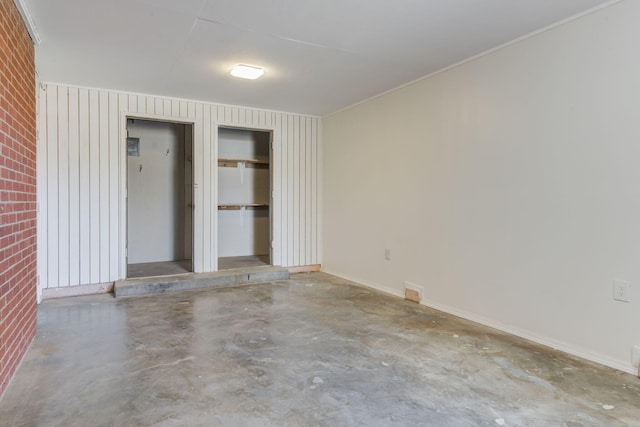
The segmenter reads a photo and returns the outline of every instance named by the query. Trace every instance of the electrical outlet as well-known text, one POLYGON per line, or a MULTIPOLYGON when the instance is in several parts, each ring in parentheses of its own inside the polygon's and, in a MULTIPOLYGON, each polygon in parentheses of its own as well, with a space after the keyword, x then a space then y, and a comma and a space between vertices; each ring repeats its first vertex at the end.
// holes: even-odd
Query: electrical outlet
POLYGON ((391 258, 391 253, 390 249, 385 249, 384 255, 385 259, 386 260, 390 260, 391 258))
POLYGON ((621 280, 614 280, 613 293, 613 299, 618 301, 629 302, 631 301, 630 288, 630 282, 621 280))
POLYGON ((634 345, 632 348, 632 366, 639 367, 640 367, 640 345, 634 345))

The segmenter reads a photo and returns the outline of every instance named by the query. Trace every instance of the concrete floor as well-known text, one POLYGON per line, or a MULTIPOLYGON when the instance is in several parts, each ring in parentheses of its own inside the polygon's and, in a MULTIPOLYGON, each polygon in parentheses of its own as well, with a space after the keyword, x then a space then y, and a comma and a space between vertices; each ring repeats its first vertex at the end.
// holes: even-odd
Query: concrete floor
POLYGON ((218 258, 218 270, 223 270, 243 268, 251 267, 266 266, 270 265, 269 261, 270 257, 268 254, 266 255, 239 256, 237 257, 222 257, 218 258))
MULTIPOLYGON (((127 264, 127 278, 135 278, 152 277, 184 274, 192 272, 192 259, 182 260, 160 262, 155 262, 131 264, 127 264)), ((269 254, 265 255, 240 256, 236 257, 222 257, 218 259, 218 264, 219 270, 224 270, 253 267, 269 265, 269 254)))
POLYGON ((117 300, 105 295, 45 301, 39 308, 37 338, 0 403, 1 426, 402 426, 616 426, 640 424, 640 381, 636 377, 586 362, 505 334, 320 273, 295 275, 287 281, 230 288, 186 292, 117 300))
POLYGON ((182 274, 192 272, 192 262, 191 258, 186 260, 181 260, 161 262, 155 262, 132 264, 127 264, 127 277, 132 278, 149 277, 182 274))

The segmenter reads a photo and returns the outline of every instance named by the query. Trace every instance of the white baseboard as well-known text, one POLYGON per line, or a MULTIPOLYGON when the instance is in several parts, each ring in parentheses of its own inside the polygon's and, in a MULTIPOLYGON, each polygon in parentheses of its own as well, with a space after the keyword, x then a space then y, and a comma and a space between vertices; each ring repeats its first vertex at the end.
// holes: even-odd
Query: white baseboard
POLYGON ((344 279, 355 283, 361 285, 404 299, 404 295, 402 291, 390 288, 386 288, 372 282, 367 281, 363 279, 351 277, 347 275, 341 274, 341 273, 323 269, 322 272, 344 279))
POLYGON ((630 364, 626 364, 618 360, 577 348, 571 345, 538 335, 532 332, 518 328, 505 325, 492 319, 488 318, 461 310, 426 299, 423 299, 421 304, 434 309, 502 331, 563 352, 609 367, 628 373, 636 375, 638 370, 630 364))
MULTIPOLYGON (((430 300, 422 297, 421 304, 433 309, 493 328, 566 353, 593 362, 637 376, 638 374, 638 368, 622 361, 575 347, 569 344, 557 341, 520 328, 505 325, 493 319, 472 313, 430 300)), ((324 270, 324 272, 349 281, 389 294, 403 298, 404 296, 401 291, 383 287, 375 283, 345 275, 338 272, 333 272, 324 270)))
POLYGON ((42 300, 58 298, 78 296, 96 294, 109 293, 113 291, 114 283, 95 284, 55 288, 48 288, 42 289, 42 300))

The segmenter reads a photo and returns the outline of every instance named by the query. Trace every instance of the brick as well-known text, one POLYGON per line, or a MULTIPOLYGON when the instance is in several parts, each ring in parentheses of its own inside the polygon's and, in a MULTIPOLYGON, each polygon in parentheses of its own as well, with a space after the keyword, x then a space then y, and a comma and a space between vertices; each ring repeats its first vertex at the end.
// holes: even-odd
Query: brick
POLYGON ((35 115, 35 82, 34 49, 19 12, 12 1, 0 0, 0 55, 3 59, 0 63, 0 397, 4 390, 35 334, 36 294, 36 214, 35 115))

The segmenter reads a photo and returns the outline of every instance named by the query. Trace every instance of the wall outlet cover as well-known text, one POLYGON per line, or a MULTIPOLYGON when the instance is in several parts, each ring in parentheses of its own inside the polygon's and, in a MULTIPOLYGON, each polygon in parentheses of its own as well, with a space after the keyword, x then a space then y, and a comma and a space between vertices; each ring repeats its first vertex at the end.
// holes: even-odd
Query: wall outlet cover
POLYGON ((631 302, 631 283, 627 281, 621 280, 614 280, 613 289, 613 299, 618 301, 627 302, 631 302))

